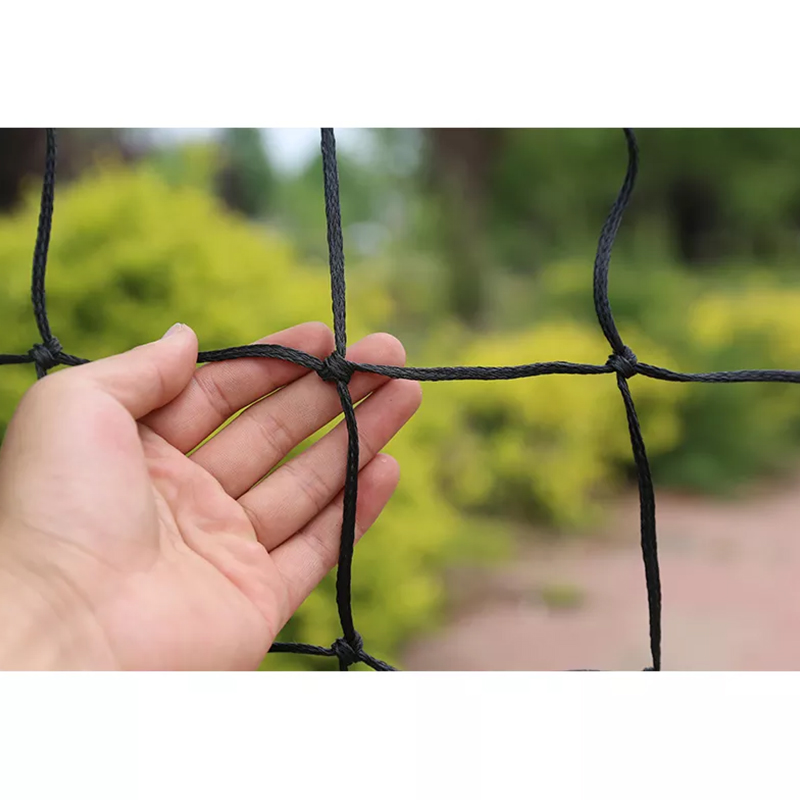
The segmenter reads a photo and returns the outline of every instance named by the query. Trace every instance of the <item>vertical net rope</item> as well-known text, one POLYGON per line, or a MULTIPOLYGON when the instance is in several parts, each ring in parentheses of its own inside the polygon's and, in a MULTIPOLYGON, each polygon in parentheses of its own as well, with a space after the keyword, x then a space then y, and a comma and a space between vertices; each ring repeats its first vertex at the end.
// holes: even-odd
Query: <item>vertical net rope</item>
MULTIPOLYGON (((348 433, 347 462, 335 599, 343 635, 329 647, 290 642, 275 642, 269 651, 336 658, 342 671, 359 662, 379 671, 391 671, 395 668, 367 653, 354 622, 351 591, 358 485, 359 442, 356 418, 348 383, 355 372, 368 372, 393 378, 426 381, 476 380, 487 381, 519 379, 551 374, 592 375, 615 375, 626 414, 639 492, 641 545, 648 609, 651 664, 646 670, 661 670, 661 587, 657 545, 655 499, 651 472, 629 381, 638 375, 662 381, 718 383, 766 382, 800 383, 799 371, 750 369, 707 373, 679 373, 640 361, 619 335, 609 301, 609 271, 614 241, 634 189, 639 165, 639 151, 633 130, 624 129, 628 160, 623 183, 601 230, 593 271, 593 296, 598 323, 612 351, 604 365, 557 361, 508 366, 403 367, 353 362, 346 358, 346 300, 345 265, 334 130, 321 129, 321 147, 335 349, 325 360, 293 348, 270 344, 258 344, 198 352, 198 363, 257 357, 282 359, 312 370, 323 380, 336 385, 348 433)), ((40 340, 25 354, 0 354, 0 364, 33 364, 40 379, 57 365, 76 366, 88 360, 67 353, 53 334, 46 310, 45 278, 53 214, 56 166, 56 139, 54 129, 47 129, 44 174, 38 228, 33 257, 31 298, 40 340)))

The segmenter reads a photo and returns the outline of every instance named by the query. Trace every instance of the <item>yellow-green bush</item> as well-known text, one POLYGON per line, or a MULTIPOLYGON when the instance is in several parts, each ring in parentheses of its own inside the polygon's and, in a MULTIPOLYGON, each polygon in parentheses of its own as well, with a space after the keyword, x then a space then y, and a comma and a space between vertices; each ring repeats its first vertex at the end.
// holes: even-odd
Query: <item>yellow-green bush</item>
POLYGON ((800 288, 792 286, 781 286, 764 275, 754 275, 747 280, 726 290, 718 290, 700 297, 693 305, 688 320, 688 334, 702 352, 720 352, 733 346, 752 349, 763 360, 758 364, 739 364, 739 368, 753 368, 762 364, 771 367, 789 369, 800 369, 800 288))
MULTIPOLYGON (((682 371, 699 372, 753 368, 800 368, 800 288, 764 269, 742 266, 704 275, 662 263, 646 264, 623 261, 612 266, 610 285, 611 303, 623 336, 642 360, 682 371), (659 347, 659 355, 636 334, 638 330, 659 347)), ((789 467, 796 461, 800 442, 800 387, 789 384, 672 384, 663 391, 683 390, 678 410, 680 435, 668 448, 651 449, 653 473, 658 484, 718 493, 729 493, 746 481, 789 467)), ((540 275, 532 292, 538 314, 548 320, 569 316, 596 328, 591 293, 591 263, 564 262, 551 266, 540 275)), ((636 390, 646 382, 637 378, 631 385, 636 390)))
MULTIPOLYGON (((705 491, 728 493, 743 481, 784 469, 796 462, 800 437, 800 385, 784 383, 758 383, 754 384, 693 384, 687 393, 681 412, 684 434, 678 446, 655 464, 660 476, 670 483, 705 491)), ((694 371, 707 371, 766 368, 800 370, 800 291, 797 287, 779 285, 774 279, 756 273, 730 287, 714 287, 700 293, 687 306, 680 330, 685 338, 683 361, 694 371)))
MULTIPOLYGON (((458 506, 503 516, 536 517, 564 527, 581 525, 596 519, 597 502, 621 482, 631 449, 624 407, 613 375, 576 376, 554 375, 491 383, 469 382, 441 387, 442 403, 450 409, 450 430, 446 432, 441 464, 445 484, 458 506)), ((600 364, 606 360, 609 348, 599 331, 571 322, 550 322, 528 330, 478 337, 462 349, 462 364, 516 364, 537 361, 564 360, 600 364)), ((680 436, 678 408, 683 387, 635 379, 631 382, 649 453, 659 453, 675 445, 680 436)), ((666 360, 666 356, 640 336, 632 338, 656 360, 666 360)))

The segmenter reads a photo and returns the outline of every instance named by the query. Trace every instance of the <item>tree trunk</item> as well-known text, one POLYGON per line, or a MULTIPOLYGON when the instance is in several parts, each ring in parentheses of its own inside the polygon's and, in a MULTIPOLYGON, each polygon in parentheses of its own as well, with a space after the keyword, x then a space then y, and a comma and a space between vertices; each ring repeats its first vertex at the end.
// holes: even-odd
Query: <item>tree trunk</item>
POLYGON ((490 265, 487 238, 487 210, 494 159, 502 140, 502 131, 490 129, 427 129, 426 133, 427 141, 427 181, 438 203, 440 228, 438 235, 448 275, 447 282, 451 310, 464 322, 471 325, 481 325, 486 309, 486 271, 490 265))

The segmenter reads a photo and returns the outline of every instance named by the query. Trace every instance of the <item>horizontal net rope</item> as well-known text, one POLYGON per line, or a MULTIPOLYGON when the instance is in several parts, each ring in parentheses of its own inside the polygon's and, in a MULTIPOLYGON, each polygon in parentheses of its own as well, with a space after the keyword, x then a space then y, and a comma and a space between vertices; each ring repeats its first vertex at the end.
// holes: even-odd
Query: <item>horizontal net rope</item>
MULTIPOLYGON (((347 461, 338 566, 336 580, 336 600, 342 635, 329 647, 293 642, 275 642, 269 652, 336 658, 342 671, 359 662, 379 671, 391 671, 396 668, 368 654, 353 619, 351 589, 358 479, 359 443, 355 410, 348 386, 354 372, 368 372, 393 378, 435 382, 459 380, 507 380, 557 374, 582 375, 615 375, 626 415, 637 478, 640 508, 640 534, 648 610, 651 671, 661 670, 661 590, 656 531, 655 495, 651 473, 629 380, 638 375, 669 382, 730 383, 761 382, 800 383, 800 371, 748 369, 705 373, 682 373, 641 362, 623 341, 616 326, 608 296, 609 270, 613 245, 635 185, 639 164, 638 146, 632 129, 624 129, 628 158, 625 178, 601 230, 593 271, 593 296, 598 323, 612 350, 605 364, 597 365, 557 361, 508 366, 403 367, 353 362, 346 358, 346 298, 345 265, 334 130, 321 129, 321 145, 335 350, 324 360, 300 350, 272 344, 255 344, 198 352, 198 363, 257 357, 279 359, 295 363, 317 373, 322 380, 336 384, 348 433, 347 461)), ((48 128, 40 213, 33 260, 31 297, 40 340, 25 354, 0 355, 0 364, 34 364, 39 379, 56 366, 76 366, 88 360, 66 353, 52 332, 46 310, 45 276, 53 215, 56 161, 56 133, 48 128)))

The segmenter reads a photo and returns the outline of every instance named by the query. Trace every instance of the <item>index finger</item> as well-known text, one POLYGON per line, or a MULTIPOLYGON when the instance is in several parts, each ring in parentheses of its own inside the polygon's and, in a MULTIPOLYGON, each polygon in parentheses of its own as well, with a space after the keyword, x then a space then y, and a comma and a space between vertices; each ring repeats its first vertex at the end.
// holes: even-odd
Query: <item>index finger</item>
MULTIPOLYGON (((306 374, 308 370, 300 365, 273 358, 252 357, 211 363, 197 369, 185 389, 171 402, 139 420, 181 452, 189 452, 210 435, 235 413, 268 394, 306 374)), ((308 322, 260 339, 258 343, 278 344, 307 352, 322 359, 334 349, 333 335, 329 328, 322 322, 308 322)))

